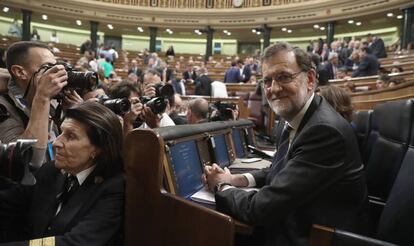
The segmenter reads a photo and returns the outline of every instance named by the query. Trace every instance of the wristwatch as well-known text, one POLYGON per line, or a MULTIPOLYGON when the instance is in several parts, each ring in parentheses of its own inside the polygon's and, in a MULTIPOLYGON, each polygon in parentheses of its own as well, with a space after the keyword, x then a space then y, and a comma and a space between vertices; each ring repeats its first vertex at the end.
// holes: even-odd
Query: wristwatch
POLYGON ((216 192, 221 191, 224 186, 227 185, 231 186, 231 184, 229 183, 224 182, 221 182, 217 183, 214 187, 214 193, 218 193, 216 192))

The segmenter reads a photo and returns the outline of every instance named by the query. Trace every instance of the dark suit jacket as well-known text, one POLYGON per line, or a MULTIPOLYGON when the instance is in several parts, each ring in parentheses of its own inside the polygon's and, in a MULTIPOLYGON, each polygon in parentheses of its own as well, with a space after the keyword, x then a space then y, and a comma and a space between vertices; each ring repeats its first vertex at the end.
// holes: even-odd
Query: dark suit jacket
POLYGON ((358 66, 357 70, 353 73, 352 77, 360 77, 364 76, 377 75, 378 73, 379 65, 378 60, 375 56, 371 54, 367 54, 361 61, 359 65, 358 66))
POLYGON ((373 55, 374 55, 378 58, 383 58, 387 57, 386 51, 385 47, 384 42, 381 38, 376 38, 373 42, 369 47, 371 50, 373 55))
POLYGON ((134 73, 135 74, 140 78, 142 74, 142 70, 139 68, 132 68, 128 70, 128 74, 134 73))
POLYGON ((232 67, 226 71, 224 81, 226 83, 237 83, 242 81, 242 79, 240 73, 240 69, 237 67, 232 67))
POLYGON ((252 74, 252 70, 250 65, 245 65, 243 69, 243 76, 242 80, 243 82, 247 82, 251 80, 250 79, 252 74))
MULTIPOLYGON (((2 228, 8 228, 3 224, 11 221, 7 219, 18 219, 22 222, 19 229, 21 233, 18 239, 23 240, 55 236, 56 245, 120 245, 120 230, 122 226, 124 202, 125 184, 123 174, 119 174, 104 180, 98 177, 92 172, 78 189, 55 217, 56 207, 56 196, 60 191, 64 181, 64 175, 51 163, 47 163, 40 168, 36 175, 37 183, 33 186, 27 186, 17 185, 12 188, 0 191, 0 212, 2 228)), ((27 241, 9 243, 11 245, 27 245, 27 241)))
POLYGON ((358 145, 351 126, 322 98, 316 95, 305 115, 292 142, 288 152, 278 171, 271 176, 271 168, 251 172, 256 181, 257 186, 262 188, 258 191, 245 192, 239 189, 229 189, 216 194, 216 209, 257 227, 255 231, 263 233, 260 238, 256 238, 254 245, 308 245, 308 241, 311 225, 315 223, 339 228, 352 231, 359 231, 360 227, 365 227, 366 223, 360 223, 361 219, 366 220, 365 214, 367 203, 367 193, 362 164, 359 156, 358 145))
POLYGON ((211 84, 213 81, 206 75, 201 75, 200 77, 196 79, 195 84, 196 82, 195 95, 201 95, 210 96, 211 94, 211 84))
POLYGON ((194 80, 198 77, 197 76, 195 72, 194 71, 192 72, 184 71, 182 75, 184 80, 186 80, 186 81, 191 79, 194 80))
POLYGON ((324 69, 325 70, 327 74, 328 80, 334 79, 335 75, 333 70, 333 66, 335 66, 331 63, 329 62, 325 64, 324 69))

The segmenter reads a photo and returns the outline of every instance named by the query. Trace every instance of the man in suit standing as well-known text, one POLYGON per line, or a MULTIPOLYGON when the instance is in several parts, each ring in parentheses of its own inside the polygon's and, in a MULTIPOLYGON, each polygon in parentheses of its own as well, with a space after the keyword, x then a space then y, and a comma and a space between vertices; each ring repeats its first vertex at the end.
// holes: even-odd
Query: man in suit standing
POLYGON ((338 62, 338 54, 335 52, 330 52, 329 55, 328 61, 325 65, 324 68, 326 71, 328 75, 328 80, 335 79, 337 78, 338 62))
POLYGON ((352 77, 361 77, 365 76, 376 75, 378 74, 379 66, 378 60, 376 56, 372 55, 371 52, 370 48, 366 47, 362 47, 359 53, 360 60, 360 64, 359 64, 357 69, 352 75, 352 77))
POLYGON ((138 63, 136 59, 133 59, 131 62, 131 67, 128 71, 128 75, 132 73, 136 75, 139 79, 139 81, 142 81, 142 76, 143 74, 141 69, 139 68, 138 63))
POLYGON ((210 96, 211 94, 211 84, 213 81, 208 77, 206 68, 200 67, 197 71, 198 78, 195 81, 196 86, 195 91, 195 95, 201 95, 210 96))
POLYGON ((376 37, 369 33, 367 36, 367 41, 369 44, 369 46, 368 46, 371 50, 373 55, 377 57, 378 58, 383 58, 387 57, 384 41, 380 38, 376 37))
POLYGON ((241 69, 243 65, 243 62, 240 60, 236 60, 238 61, 233 61, 231 64, 232 67, 226 71, 224 79, 224 83, 237 83, 242 81, 242 76, 241 69))
POLYGON ((322 97, 315 95, 316 73, 312 65, 309 55, 302 50, 285 43, 276 43, 265 50, 262 58, 265 95, 272 109, 286 121, 278 145, 278 150, 270 167, 249 173, 232 175, 227 169, 222 169, 216 164, 206 167, 203 179, 210 189, 215 191, 216 207, 219 211, 226 213, 239 220, 255 226, 255 231, 251 239, 254 245, 308 245, 310 232, 312 224, 319 224, 354 231, 359 231, 361 224, 367 202, 367 193, 362 164, 359 156, 358 145, 351 126, 322 97), (247 192, 235 187, 256 187, 260 190, 247 192))

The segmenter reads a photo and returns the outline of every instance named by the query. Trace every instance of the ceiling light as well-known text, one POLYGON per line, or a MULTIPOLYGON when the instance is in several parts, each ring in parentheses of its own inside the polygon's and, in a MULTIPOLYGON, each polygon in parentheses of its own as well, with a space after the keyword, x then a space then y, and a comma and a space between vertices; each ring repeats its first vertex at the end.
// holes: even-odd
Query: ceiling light
POLYGON ((287 28, 285 27, 284 26, 281 30, 285 32, 286 30, 287 32, 287 28))
POLYGON ((354 20, 348 20, 348 24, 353 24, 354 22, 354 20))
POLYGON ((8 12, 9 10, 9 8, 7 7, 3 7, 3 12, 8 12))
POLYGON ((112 30, 113 28, 114 27, 110 24, 107 24, 107 27, 112 30))
POLYGON ((261 32, 259 31, 256 32, 257 35, 261 35, 261 32))
POLYGON ((168 28, 165 30, 168 32, 172 31, 168 28))
POLYGON ((48 18, 48 16, 44 14, 43 13, 42 18, 43 20, 47 20, 48 18))
POLYGON ((231 34, 231 32, 227 32, 227 35, 230 36, 231 34))
POLYGON ((323 30, 321 31, 325 30, 325 27, 321 26, 323 27, 320 27, 320 30, 323 30))
POLYGON ((393 13, 387 13, 387 17, 393 17, 393 13))
POLYGON ((402 19, 403 17, 403 15, 399 15, 398 14, 397 19, 402 19))
POLYGON ((256 33, 256 29, 252 29, 252 32, 255 33, 256 33))
POLYGON ((144 31, 142 27, 138 27, 137 29, 139 32, 143 32, 144 31))
POLYGON ((203 34, 200 32, 196 34, 201 35, 203 34))
POLYGON ((79 26, 83 25, 82 24, 81 20, 76 20, 76 24, 79 26))
POLYGON ((292 30, 290 29, 286 31, 289 33, 292 33, 292 30))
POLYGON ((223 30, 224 33, 228 33, 228 31, 227 30, 223 30))
POLYGON ((320 28, 321 27, 317 24, 316 24, 312 26, 316 29, 320 28))
POLYGON ((363 23, 360 22, 356 22, 356 25, 359 26, 363 23))

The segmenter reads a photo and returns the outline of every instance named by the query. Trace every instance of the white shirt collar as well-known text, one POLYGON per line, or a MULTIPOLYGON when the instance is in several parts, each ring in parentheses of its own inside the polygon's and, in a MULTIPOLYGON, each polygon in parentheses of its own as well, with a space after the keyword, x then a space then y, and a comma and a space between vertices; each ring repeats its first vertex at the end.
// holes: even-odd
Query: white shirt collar
POLYGON ((79 183, 79 186, 81 186, 86 179, 91 173, 95 168, 97 166, 95 165, 92 166, 76 174, 77 179, 79 183))
POLYGON ((306 112, 310 106, 315 94, 313 92, 310 98, 309 98, 303 107, 295 117, 289 122, 288 123, 291 128, 292 126, 292 130, 290 133, 290 142, 291 142, 296 133, 297 130, 306 112))

